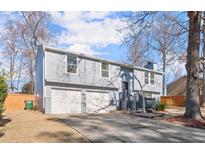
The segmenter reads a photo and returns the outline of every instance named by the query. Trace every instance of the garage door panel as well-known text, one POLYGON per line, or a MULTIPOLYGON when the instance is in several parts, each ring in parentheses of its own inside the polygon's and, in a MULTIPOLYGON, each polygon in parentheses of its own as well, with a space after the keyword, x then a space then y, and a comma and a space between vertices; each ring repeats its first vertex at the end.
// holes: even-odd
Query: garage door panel
MULTIPOLYGON (((83 98, 81 94, 81 91, 73 90, 72 90, 52 89, 51 96, 51 112, 56 114, 73 113, 82 113, 81 97, 83 98)), ((91 91, 87 91, 84 99, 86 100, 86 102, 84 110, 85 111, 88 113, 105 112, 107 112, 109 105, 109 93, 107 92, 91 91)))
POLYGON ((106 112, 106 110, 109 104, 109 95, 108 93, 98 92, 87 92, 86 95, 86 110, 88 113, 97 112, 106 112))
POLYGON ((51 93, 51 112, 54 113, 58 114, 69 113, 80 113, 81 111, 81 93, 80 91, 68 90, 53 89, 51 93))
POLYGON ((52 95, 51 108, 51 112, 54 113, 66 113, 66 104, 64 100, 65 97, 66 99, 67 93, 68 92, 61 90, 52 90, 52 95))
POLYGON ((69 100, 68 103, 69 101, 68 106, 68 113, 80 113, 81 111, 81 92, 79 91, 70 91, 66 94, 68 94, 67 97, 68 95, 67 99, 69 100))

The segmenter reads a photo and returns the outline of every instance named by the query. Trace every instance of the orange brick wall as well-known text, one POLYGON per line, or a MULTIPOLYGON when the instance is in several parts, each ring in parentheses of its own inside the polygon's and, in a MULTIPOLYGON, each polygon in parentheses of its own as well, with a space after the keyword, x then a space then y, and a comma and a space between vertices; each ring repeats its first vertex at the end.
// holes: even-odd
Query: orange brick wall
POLYGON ((35 104, 35 97, 34 95, 26 94, 8 94, 8 95, 4 103, 4 104, 6 111, 17 110, 24 110, 25 104, 25 102, 23 101, 28 100, 33 100, 35 104))

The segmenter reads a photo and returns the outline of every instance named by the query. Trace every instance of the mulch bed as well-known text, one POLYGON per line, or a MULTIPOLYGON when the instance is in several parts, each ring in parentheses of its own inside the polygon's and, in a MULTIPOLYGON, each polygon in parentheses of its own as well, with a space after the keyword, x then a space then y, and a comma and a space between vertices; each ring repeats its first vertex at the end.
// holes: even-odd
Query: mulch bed
POLYGON ((193 120, 187 119, 182 116, 177 116, 169 118, 165 121, 175 123, 185 126, 189 127, 200 128, 205 129, 205 120, 193 120))

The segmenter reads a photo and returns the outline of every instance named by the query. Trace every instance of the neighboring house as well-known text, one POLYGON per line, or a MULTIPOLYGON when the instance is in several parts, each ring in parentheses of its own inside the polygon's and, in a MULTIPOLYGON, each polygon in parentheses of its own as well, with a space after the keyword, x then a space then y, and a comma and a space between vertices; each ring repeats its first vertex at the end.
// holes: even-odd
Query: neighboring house
POLYGON ((36 69, 35 94, 42 111, 46 113, 81 113, 88 112, 86 113, 99 112, 107 112, 111 110, 116 110, 117 108, 126 109, 126 104, 119 104, 119 98, 120 94, 124 96, 124 99, 128 100, 127 97, 131 95, 135 96, 143 90, 143 92, 146 97, 159 98, 162 92, 162 73, 155 70, 138 67, 132 67, 134 66, 93 57, 64 50, 48 47, 39 47, 37 52, 36 69))
MULTIPOLYGON (((187 76, 182 76, 182 77, 174 81, 167 85, 167 95, 170 96, 186 96, 186 88, 187 76)), ((203 81, 200 77, 199 84, 199 95, 203 95, 202 94, 203 81)))

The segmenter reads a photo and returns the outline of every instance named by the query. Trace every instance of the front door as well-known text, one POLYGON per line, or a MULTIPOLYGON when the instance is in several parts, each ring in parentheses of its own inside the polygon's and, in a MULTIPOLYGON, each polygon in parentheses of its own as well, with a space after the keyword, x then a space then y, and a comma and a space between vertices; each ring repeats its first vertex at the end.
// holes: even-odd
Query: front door
POLYGON ((123 99, 126 99, 128 95, 128 82, 124 81, 122 83, 122 89, 123 95, 123 99))
POLYGON ((127 109, 128 96, 129 88, 128 82, 124 81, 122 83, 122 101, 121 108, 123 109, 127 109))

